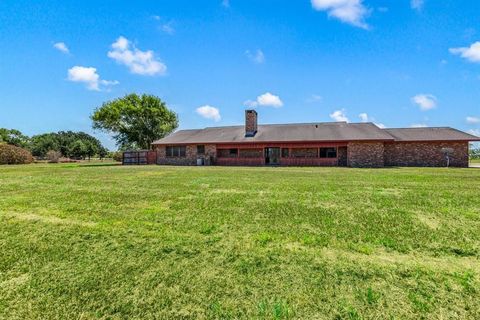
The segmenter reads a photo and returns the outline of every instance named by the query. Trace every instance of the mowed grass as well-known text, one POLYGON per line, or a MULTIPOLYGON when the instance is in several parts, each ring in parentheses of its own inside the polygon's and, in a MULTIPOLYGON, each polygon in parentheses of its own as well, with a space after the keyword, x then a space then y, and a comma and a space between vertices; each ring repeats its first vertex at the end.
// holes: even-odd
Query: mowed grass
POLYGON ((340 168, 274 168, 115 166, 69 164, 0 167, 0 319, 11 319, 348 319, 480 319, 480 169, 428 168, 356 169, 340 168))

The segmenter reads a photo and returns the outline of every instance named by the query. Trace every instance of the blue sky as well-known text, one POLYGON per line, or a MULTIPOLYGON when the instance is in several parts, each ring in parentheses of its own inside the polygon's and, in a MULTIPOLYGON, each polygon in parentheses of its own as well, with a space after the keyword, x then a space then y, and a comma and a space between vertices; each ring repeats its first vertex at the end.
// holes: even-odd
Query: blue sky
MULTIPOLYGON (((370 121, 388 127, 433 126, 451 126, 480 135, 480 41, 480 1, 464 0, 283 0, 135 1, 43 1, 1 0, 0 8, 0 127, 17 128, 29 135, 57 130, 81 130, 93 133, 88 115, 103 102, 133 92, 159 95, 180 117, 180 128, 196 128, 243 123, 243 110, 251 106, 258 110, 260 123, 315 122, 346 120, 353 122, 370 121)), ((115 145, 106 135, 96 134, 110 149, 115 145)))

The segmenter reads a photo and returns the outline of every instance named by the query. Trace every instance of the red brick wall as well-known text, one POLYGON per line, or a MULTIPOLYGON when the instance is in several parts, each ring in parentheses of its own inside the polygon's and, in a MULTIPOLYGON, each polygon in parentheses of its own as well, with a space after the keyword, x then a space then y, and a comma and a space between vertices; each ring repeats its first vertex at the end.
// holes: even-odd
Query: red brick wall
POLYGON ((385 143, 385 165, 390 166, 417 166, 426 167, 424 166, 441 167, 446 166, 446 160, 441 148, 449 148, 453 149, 453 153, 450 156, 450 166, 459 167, 468 167, 469 163, 468 152, 468 142, 396 142, 392 143, 385 143))
POLYGON ((347 162, 348 166, 353 167, 384 167, 384 142, 349 142, 347 146, 347 162))

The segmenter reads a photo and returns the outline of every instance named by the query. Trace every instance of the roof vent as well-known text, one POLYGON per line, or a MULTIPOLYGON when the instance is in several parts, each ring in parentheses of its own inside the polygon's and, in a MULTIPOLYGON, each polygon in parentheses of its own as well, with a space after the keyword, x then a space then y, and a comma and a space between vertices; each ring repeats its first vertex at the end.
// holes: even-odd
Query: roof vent
POLYGON ((254 137, 257 132, 257 112, 254 110, 246 110, 245 113, 245 137, 254 137))

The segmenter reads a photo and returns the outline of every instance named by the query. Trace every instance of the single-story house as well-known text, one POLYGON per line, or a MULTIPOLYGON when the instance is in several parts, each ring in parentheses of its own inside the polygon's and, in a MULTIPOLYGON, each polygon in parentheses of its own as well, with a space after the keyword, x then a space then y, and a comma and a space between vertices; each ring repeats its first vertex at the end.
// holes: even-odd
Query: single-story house
POLYGON ((245 126, 210 127, 202 129, 177 131, 153 143, 153 148, 156 152, 156 163, 164 165, 239 165, 258 166, 269 165, 292 166, 338 166, 361 167, 406 166, 446 166, 469 167, 469 141, 480 141, 480 138, 449 127, 401 128, 383 129, 372 123, 349 123, 343 122, 258 125, 256 110, 245 110, 245 126))

